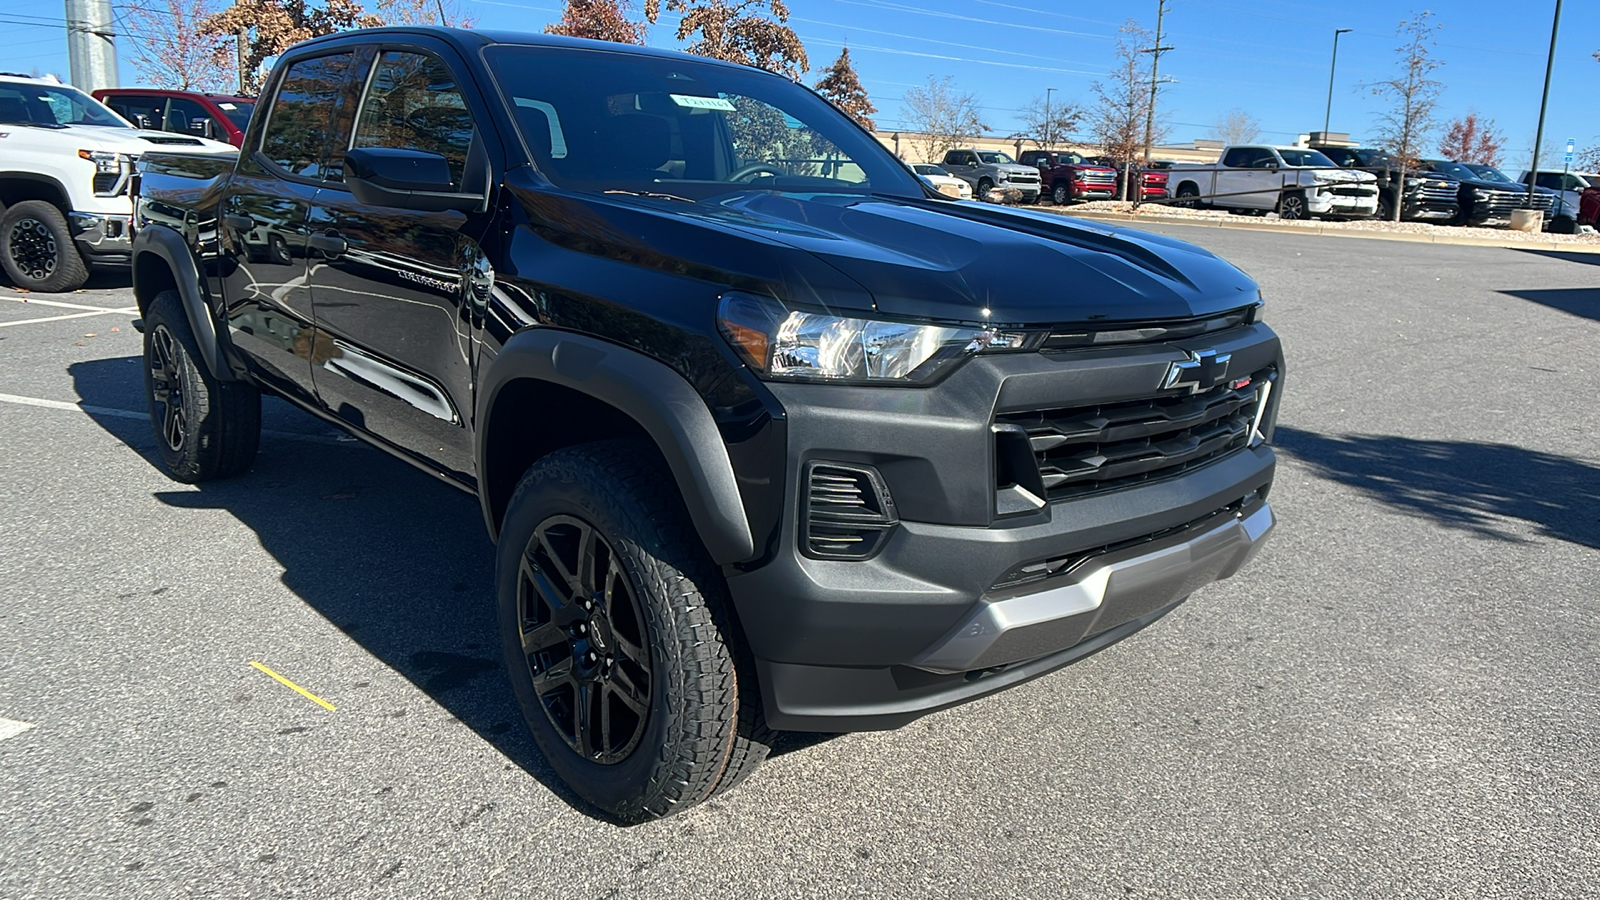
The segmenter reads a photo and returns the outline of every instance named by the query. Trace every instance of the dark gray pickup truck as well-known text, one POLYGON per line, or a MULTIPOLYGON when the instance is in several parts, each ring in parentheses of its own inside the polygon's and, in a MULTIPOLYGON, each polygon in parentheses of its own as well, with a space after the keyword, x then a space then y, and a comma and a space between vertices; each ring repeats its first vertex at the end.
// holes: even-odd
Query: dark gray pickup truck
POLYGON ((494 32, 404 28, 349 32, 296 45, 278 61, 235 161, 149 154, 141 160, 132 251, 152 421, 172 476, 189 483, 248 471, 260 437, 260 391, 271 392, 478 498, 498 547, 497 598, 509 677, 528 724, 553 769, 583 798, 621 822, 670 814, 737 784, 766 756, 774 730, 883 730, 1048 673, 1132 634, 1248 561, 1272 530, 1273 426, 1283 384, 1283 356, 1252 280, 1209 253, 1171 239, 939 196, 846 116, 789 79, 744 67, 636 47, 494 32))

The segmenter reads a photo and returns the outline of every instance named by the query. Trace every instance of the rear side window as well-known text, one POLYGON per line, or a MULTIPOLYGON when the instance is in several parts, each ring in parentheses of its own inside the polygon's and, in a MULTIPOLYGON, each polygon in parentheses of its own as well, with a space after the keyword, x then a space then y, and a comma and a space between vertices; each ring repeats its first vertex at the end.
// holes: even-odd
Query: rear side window
POLYGON ((187 98, 172 98, 169 105, 165 130, 200 137, 206 137, 206 122, 212 122, 212 136, 226 140, 226 133, 201 104, 187 98))
POLYGON ((289 174, 309 178, 323 177, 326 156, 335 128, 337 101, 354 64, 353 53, 344 53, 299 60, 293 63, 285 74, 271 108, 260 151, 276 166, 289 174))
POLYGON ((437 58, 426 54, 403 51, 387 51, 380 55, 363 103, 351 148, 388 148, 416 150, 438 154, 447 160, 453 183, 461 185, 467 156, 474 134, 474 124, 458 85, 447 66, 437 58))

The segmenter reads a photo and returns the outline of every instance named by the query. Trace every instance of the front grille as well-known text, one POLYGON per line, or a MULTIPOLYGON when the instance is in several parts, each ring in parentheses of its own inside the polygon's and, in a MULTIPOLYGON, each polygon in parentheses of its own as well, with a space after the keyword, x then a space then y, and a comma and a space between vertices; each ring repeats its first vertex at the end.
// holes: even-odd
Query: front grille
POLYGON ((1375 196, 1377 192, 1376 186, 1366 185, 1350 185, 1348 186, 1336 186, 1331 189, 1331 194, 1339 196, 1347 196, 1362 197, 1375 196))
POLYGON ((1492 217, 1508 217, 1511 211, 1518 209, 1531 209, 1549 212, 1553 206, 1556 195, 1535 193, 1530 197, 1524 190, 1498 190, 1484 191, 1480 190, 1478 204, 1480 210, 1487 210, 1492 217))
POLYGON ((1006 179, 1011 183, 1016 184, 1038 184, 1040 180, 1038 174, 1009 174, 1006 179))
MULTIPOLYGON (((1143 400, 1002 414, 996 417, 997 437, 1024 431, 1038 471, 1037 482, 1051 501, 1140 484, 1190 471, 1248 447, 1275 371, 1267 368, 1196 394, 1169 393, 1143 400)), ((1023 483, 1013 466, 999 477, 1023 483)), ((997 439, 997 455, 1006 452, 997 439)))
POLYGON ((1110 186, 1115 184, 1116 178, 1114 173, 1093 172, 1083 173, 1082 180, 1091 184, 1101 184, 1110 186))
POLYGON ((866 559, 876 554, 885 538, 898 520, 892 499, 875 470, 865 467, 816 462, 808 465, 803 550, 807 556, 825 559, 866 559))

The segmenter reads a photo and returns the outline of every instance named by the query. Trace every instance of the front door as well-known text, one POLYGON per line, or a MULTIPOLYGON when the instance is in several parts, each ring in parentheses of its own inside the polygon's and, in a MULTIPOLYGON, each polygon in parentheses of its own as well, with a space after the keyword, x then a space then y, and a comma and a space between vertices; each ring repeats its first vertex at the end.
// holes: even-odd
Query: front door
POLYGON ((329 139, 336 136, 341 115, 348 122, 349 113, 342 102, 354 73, 354 54, 349 51, 292 60, 265 109, 265 127, 251 137, 251 145, 242 150, 237 172, 221 204, 223 296, 227 299, 226 318, 232 341, 256 376, 305 403, 315 403, 312 364, 327 351, 315 338, 308 278, 309 232, 306 223, 313 199, 324 179, 329 139))
MULTIPOLYGON (((321 403, 334 415, 430 463, 437 470, 465 484, 474 483, 470 423, 473 410, 473 365, 481 308, 472 298, 485 293, 492 274, 479 241, 490 220, 487 215, 377 207, 360 204, 342 184, 332 179, 317 194, 308 220, 313 240, 337 246, 316 253, 310 274, 318 334, 330 347, 315 369, 321 403)), ((481 137, 459 81, 439 55, 417 48, 380 50, 362 100, 350 148, 409 148, 439 154, 447 160, 457 191, 470 178, 476 183, 482 154, 472 146, 481 137)))

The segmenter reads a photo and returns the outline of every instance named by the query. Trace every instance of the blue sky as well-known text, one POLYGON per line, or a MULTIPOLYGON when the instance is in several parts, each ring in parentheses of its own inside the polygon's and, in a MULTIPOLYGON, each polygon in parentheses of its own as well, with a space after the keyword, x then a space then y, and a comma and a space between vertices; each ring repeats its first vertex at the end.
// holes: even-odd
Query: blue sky
MULTIPOLYGON (((1264 140, 1287 142, 1323 124, 1333 29, 1353 28, 1340 39, 1331 128, 1361 138, 1371 133, 1381 103, 1366 86, 1397 71, 1395 26, 1413 9, 1431 9, 1442 28, 1434 55, 1445 63, 1436 76, 1445 83, 1440 123, 1474 108, 1506 133, 1508 169, 1525 165, 1533 144, 1554 0, 1535 0, 1525 5, 1456 0, 1411 6, 1383 2, 1292 2, 1288 0, 1170 0, 1163 41, 1177 49, 1162 58, 1162 73, 1177 80, 1162 89, 1161 109, 1176 143, 1203 137, 1226 110, 1240 107, 1261 122, 1264 140)), ((1052 87, 1054 99, 1088 103, 1091 83, 1110 66, 1117 27, 1130 17, 1153 29, 1157 0, 1064 3, 1057 0, 788 0, 792 24, 811 54, 811 82, 847 43, 869 93, 878 105, 880 128, 900 125, 903 93, 932 75, 953 77, 957 87, 978 95, 992 130, 1003 135, 1017 129, 1017 109, 1052 87)), ((1600 63, 1591 54, 1600 48, 1600 3, 1580 0, 1565 3, 1545 134, 1546 146, 1575 138, 1580 148, 1600 144, 1600 63)), ((0 14, 0 70, 67 72, 61 0, 11 0, 0 14)), ((560 16, 561 0, 455 0, 482 27, 536 31, 560 16)), ((650 44, 673 48, 675 19, 666 16, 650 33, 650 44)), ((133 84, 134 73, 123 56, 124 84, 133 84)))

